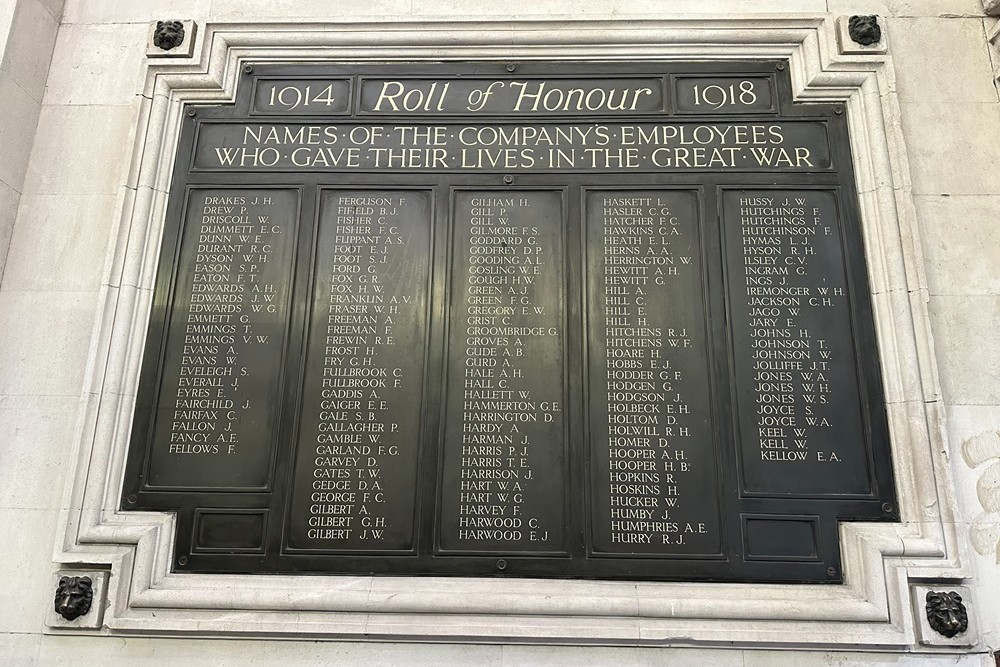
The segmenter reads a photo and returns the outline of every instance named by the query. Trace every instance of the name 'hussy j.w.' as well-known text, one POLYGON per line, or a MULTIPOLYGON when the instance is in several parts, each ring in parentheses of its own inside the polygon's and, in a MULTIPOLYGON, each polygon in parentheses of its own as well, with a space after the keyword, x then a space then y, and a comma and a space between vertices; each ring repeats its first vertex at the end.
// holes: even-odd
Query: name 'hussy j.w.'
MULTIPOLYGON (((493 81, 462 93, 463 99, 457 101, 469 112, 491 111, 530 112, 635 111, 643 97, 654 95, 653 89, 647 86, 631 86, 624 84, 606 88, 600 86, 574 87, 559 86, 545 81, 493 81)), ((443 111, 454 107, 456 101, 450 98, 452 82, 425 82, 382 81, 380 90, 369 112, 424 112, 443 111)))

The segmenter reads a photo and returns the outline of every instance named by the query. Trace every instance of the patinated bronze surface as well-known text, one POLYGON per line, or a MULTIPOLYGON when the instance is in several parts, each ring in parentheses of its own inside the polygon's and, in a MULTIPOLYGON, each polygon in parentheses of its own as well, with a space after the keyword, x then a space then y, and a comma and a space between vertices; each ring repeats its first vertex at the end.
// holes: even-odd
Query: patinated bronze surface
POLYGON ((123 508, 177 511, 176 569, 203 572, 325 572, 759 581, 841 581, 838 521, 897 519, 884 406, 844 110, 831 104, 793 104, 784 62, 737 63, 470 63, 378 66, 256 65, 244 68, 235 104, 184 115, 123 495, 123 508))

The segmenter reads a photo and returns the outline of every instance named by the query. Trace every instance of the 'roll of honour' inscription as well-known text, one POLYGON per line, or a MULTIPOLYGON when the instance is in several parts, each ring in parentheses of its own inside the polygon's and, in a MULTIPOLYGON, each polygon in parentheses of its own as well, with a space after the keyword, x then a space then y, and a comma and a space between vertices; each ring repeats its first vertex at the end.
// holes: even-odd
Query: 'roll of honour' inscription
POLYGON ((737 405, 745 489, 752 492, 806 495, 869 493, 871 484, 863 423, 840 227, 835 192, 819 190, 730 190, 723 193, 723 221, 727 263, 727 279, 733 338, 737 405))
POLYGON ((307 344, 306 373, 289 524, 289 547, 330 550, 407 550, 412 549, 416 500, 416 477, 426 348, 430 238, 430 199, 425 192, 400 190, 337 190, 325 190, 321 198, 312 317, 307 344))
POLYGON ((297 190, 257 189, 194 189, 189 194, 176 275, 175 297, 171 311, 148 472, 149 486, 192 488, 262 488, 268 483, 280 382, 280 365, 286 338, 290 281, 298 213, 297 190))
POLYGON ((443 550, 514 552, 551 552, 563 549, 565 525, 566 467, 563 408, 564 392, 562 202, 562 192, 519 190, 493 191, 455 192, 450 328, 439 540, 443 550))
POLYGON ((589 325, 588 346, 590 367, 591 492, 593 547, 597 553, 658 555, 717 554, 721 548, 716 450, 711 425, 711 406, 697 193, 666 190, 591 191, 586 196, 589 325))

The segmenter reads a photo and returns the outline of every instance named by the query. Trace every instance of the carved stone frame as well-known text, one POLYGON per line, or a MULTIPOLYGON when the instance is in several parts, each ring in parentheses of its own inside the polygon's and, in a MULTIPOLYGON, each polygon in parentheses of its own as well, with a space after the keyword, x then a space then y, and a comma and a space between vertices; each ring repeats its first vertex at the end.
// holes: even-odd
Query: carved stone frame
POLYGON ((103 286, 103 309, 93 337, 54 560, 62 566, 108 567, 111 575, 102 633, 124 634, 248 635, 344 639, 674 645, 708 644, 817 647, 906 647, 920 651, 909 593, 912 581, 964 581, 970 574, 955 527, 956 506, 946 455, 943 412, 927 311, 927 293, 890 56, 877 52, 843 54, 839 49, 833 17, 784 15, 747 18, 493 22, 485 21, 300 24, 206 24, 189 59, 148 61, 125 200, 115 240, 114 258, 103 286), (119 512, 122 475, 183 104, 232 102, 243 62, 511 60, 643 60, 780 58, 788 60, 795 99, 843 103, 847 110, 891 435, 901 524, 845 523, 840 528, 845 583, 841 585, 761 585, 367 576, 200 575, 170 573, 175 521, 169 513, 119 512))

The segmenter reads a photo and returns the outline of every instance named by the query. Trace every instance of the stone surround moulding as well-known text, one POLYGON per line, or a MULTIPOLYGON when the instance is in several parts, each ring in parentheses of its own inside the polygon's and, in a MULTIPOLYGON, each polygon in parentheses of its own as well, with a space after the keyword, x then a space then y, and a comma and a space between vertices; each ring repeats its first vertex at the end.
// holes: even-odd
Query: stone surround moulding
POLYGON ((943 413, 927 311, 927 293, 890 56, 881 53, 843 54, 838 49, 834 16, 755 16, 751 18, 694 17, 675 20, 621 20, 619 16, 583 21, 205 24, 190 58, 148 61, 120 225, 109 256, 101 313, 95 325, 54 559, 60 567, 110 568, 109 594, 101 634, 270 636, 345 639, 593 644, 907 648, 932 651, 918 642, 909 592, 914 581, 961 582, 969 577, 946 454, 943 413), (891 435, 901 524, 844 523, 840 529, 845 583, 841 585, 770 585, 367 576, 204 575, 171 573, 174 516, 163 513, 119 512, 122 477, 169 188, 183 105, 232 103, 243 62, 479 60, 672 60, 705 59, 787 59, 796 101, 841 102, 847 109, 891 435))

